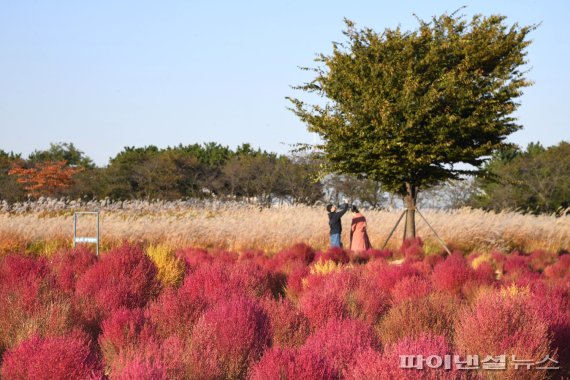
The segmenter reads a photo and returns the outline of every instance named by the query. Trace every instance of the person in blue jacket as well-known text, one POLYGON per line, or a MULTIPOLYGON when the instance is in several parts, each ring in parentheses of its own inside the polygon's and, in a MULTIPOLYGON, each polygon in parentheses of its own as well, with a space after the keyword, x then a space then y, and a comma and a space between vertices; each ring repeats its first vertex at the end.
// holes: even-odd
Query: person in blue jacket
POLYGON ((328 214, 330 230, 330 243, 331 247, 342 247, 341 237, 342 229, 341 217, 349 210, 349 206, 346 202, 342 205, 340 205, 338 209, 332 204, 328 204, 326 207, 328 214))

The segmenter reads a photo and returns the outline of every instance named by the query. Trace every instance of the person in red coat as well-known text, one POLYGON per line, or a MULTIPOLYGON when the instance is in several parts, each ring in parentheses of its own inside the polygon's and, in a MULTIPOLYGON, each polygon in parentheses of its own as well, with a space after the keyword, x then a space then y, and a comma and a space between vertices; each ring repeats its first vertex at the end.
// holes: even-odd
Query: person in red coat
POLYGON ((355 206, 352 206, 351 212, 353 217, 351 226, 350 243, 350 250, 354 252, 362 252, 366 251, 371 248, 370 240, 369 239, 366 228, 366 219, 359 211, 355 206))

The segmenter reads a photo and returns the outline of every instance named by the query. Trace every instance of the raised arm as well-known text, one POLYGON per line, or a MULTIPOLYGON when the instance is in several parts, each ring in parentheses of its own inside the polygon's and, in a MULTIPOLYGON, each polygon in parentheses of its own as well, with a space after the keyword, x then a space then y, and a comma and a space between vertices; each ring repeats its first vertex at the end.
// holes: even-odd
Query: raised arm
POLYGON ((346 203, 345 203, 339 207, 340 209, 340 211, 336 212, 339 218, 343 216, 348 210, 349 209, 349 205, 346 203))

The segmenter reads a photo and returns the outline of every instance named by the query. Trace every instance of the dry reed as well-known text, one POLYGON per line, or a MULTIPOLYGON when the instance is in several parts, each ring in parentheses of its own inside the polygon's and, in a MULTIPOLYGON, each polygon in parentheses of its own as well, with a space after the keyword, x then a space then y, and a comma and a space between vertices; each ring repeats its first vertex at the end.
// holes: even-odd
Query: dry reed
MULTIPOLYGON (((233 250, 258 249, 268 252, 274 252, 297 242, 304 242, 318 249, 324 249, 328 243, 328 222, 324 207, 313 207, 298 205, 267 208, 242 204, 195 204, 182 202, 172 203, 133 202, 119 205, 54 203, 28 206, 20 210, 0 211, 0 252, 26 249, 47 254, 61 246, 71 244, 73 233, 73 210, 101 208, 101 239, 104 248, 115 245, 123 241, 140 242, 147 244, 164 244, 177 248, 190 246, 233 250)), ((557 251, 570 248, 570 217, 539 216, 525 215, 513 212, 493 213, 470 209, 453 210, 422 210, 423 214, 450 247, 467 252, 511 251, 518 250, 528 252, 538 249, 557 251)), ((363 212, 367 218, 369 235, 375 248, 380 248, 401 213, 401 210, 370 210, 363 212)), ((441 251, 440 247, 425 223, 418 217, 418 235, 424 239, 427 251, 441 251)), ((94 221, 85 216, 80 219, 78 231, 80 235, 92 235, 94 231, 94 221)), ((391 248, 399 246, 403 232, 403 222, 387 245, 391 248)), ((350 214, 343 218, 343 241, 347 244, 350 227, 350 214)))

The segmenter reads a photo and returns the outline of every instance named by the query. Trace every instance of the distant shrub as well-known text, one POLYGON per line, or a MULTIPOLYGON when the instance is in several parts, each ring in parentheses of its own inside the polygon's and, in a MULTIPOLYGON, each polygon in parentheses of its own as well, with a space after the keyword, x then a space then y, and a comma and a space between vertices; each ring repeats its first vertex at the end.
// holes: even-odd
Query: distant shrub
POLYGON ((263 309, 254 301, 244 298, 233 298, 220 302, 204 314, 194 327, 191 338, 190 357, 195 378, 214 378, 239 379, 245 376, 251 364, 259 359, 265 350, 271 343, 271 335, 269 318, 263 309))
POLYGON ((520 271, 531 271, 530 262, 530 256, 521 256, 518 252, 514 252, 508 255, 507 254, 503 264, 503 268, 504 272, 509 273, 520 271))
POLYGON ((251 370, 250 380, 256 380, 279 379, 288 380, 303 379, 326 380, 335 380, 340 379, 338 371, 330 365, 328 361, 320 354, 309 350, 287 349, 274 348, 266 351, 261 359, 251 370))
POLYGON ((207 250, 203 249, 195 248, 186 248, 182 249, 179 249, 174 252, 174 254, 177 258, 185 263, 186 271, 192 271, 204 263, 208 263, 214 261, 213 257, 209 254, 207 250))
POLYGON ((380 343, 369 325, 362 321, 354 320, 330 320, 323 326, 314 332, 307 340, 303 348, 304 352, 308 351, 322 355, 339 373, 342 373, 348 368, 352 366, 359 352, 370 349, 380 349, 380 343))
MULTIPOLYGON (((470 307, 465 308, 460 314, 456 326, 456 337, 455 341, 460 352, 464 354, 478 355, 482 357, 489 356, 506 355, 507 367, 505 375, 514 378, 518 376, 511 364, 511 355, 529 360, 539 361, 549 355, 554 356, 549 348, 550 344, 547 325, 538 314, 527 305, 528 299, 524 292, 512 290, 507 292, 494 292, 483 295, 470 307)), ((545 374, 540 374, 539 378, 545 374)))
POLYGON ((65 336, 43 338, 36 335, 31 337, 4 354, 1 371, 2 378, 7 379, 75 379, 102 378, 102 373, 100 363, 90 347, 89 341, 80 333, 73 333, 65 336))
POLYGON ((414 339, 426 335, 441 335, 446 337, 450 342, 453 338, 454 324, 458 309, 461 302, 458 298, 442 294, 433 294, 425 298, 409 299, 404 301, 392 307, 377 326, 378 335, 380 336, 384 344, 394 344, 405 338, 410 338, 414 339))
POLYGON ((269 317, 271 327, 273 347, 298 347, 304 344, 310 332, 310 326, 309 321, 306 316, 301 313, 289 300, 283 299, 276 300, 272 299, 266 299, 262 301, 262 305, 266 311, 269 317))
POLYGON ((299 243, 290 247, 279 252, 273 256, 272 260, 276 269, 285 270, 283 271, 288 272, 288 266, 293 262, 299 262, 305 265, 309 265, 314 261, 315 257, 315 252, 313 248, 303 243, 299 243))
POLYGON ((123 245, 106 253, 101 259, 87 270, 79 279, 76 286, 76 294, 78 301, 78 305, 83 317, 90 326, 96 328, 102 319, 106 318, 115 310, 121 308, 140 308, 145 306, 148 301, 156 297, 160 290, 160 284, 156 277, 157 271, 156 266, 143 252, 138 246, 123 245))
POLYGON ((176 257, 170 247, 158 244, 160 245, 152 245, 147 248, 146 252, 156 266, 158 270, 157 276, 163 287, 175 287, 179 286, 184 276, 185 270, 185 266, 183 261, 176 257))
POLYGON ((555 263, 546 267, 544 271, 544 275, 548 278, 554 280, 570 280, 570 254, 566 254, 559 257, 559 260, 555 263))
POLYGON ((338 264, 346 264, 350 262, 350 257, 348 253, 344 249, 336 247, 332 247, 323 252, 318 252, 316 255, 315 260, 320 261, 332 261, 338 264))
POLYGON ((389 250, 383 249, 384 250, 376 249, 371 249, 367 251, 366 252, 370 259, 389 259, 393 256, 393 252, 389 250))
POLYGON ((557 254, 543 250, 536 250, 530 253, 529 262, 530 267, 535 271, 542 272, 548 266, 554 264, 557 260, 557 254))
POLYGON ((344 268, 343 264, 338 263, 332 260, 317 260, 310 268, 310 273, 318 275, 324 275, 336 272, 342 271, 344 268))

